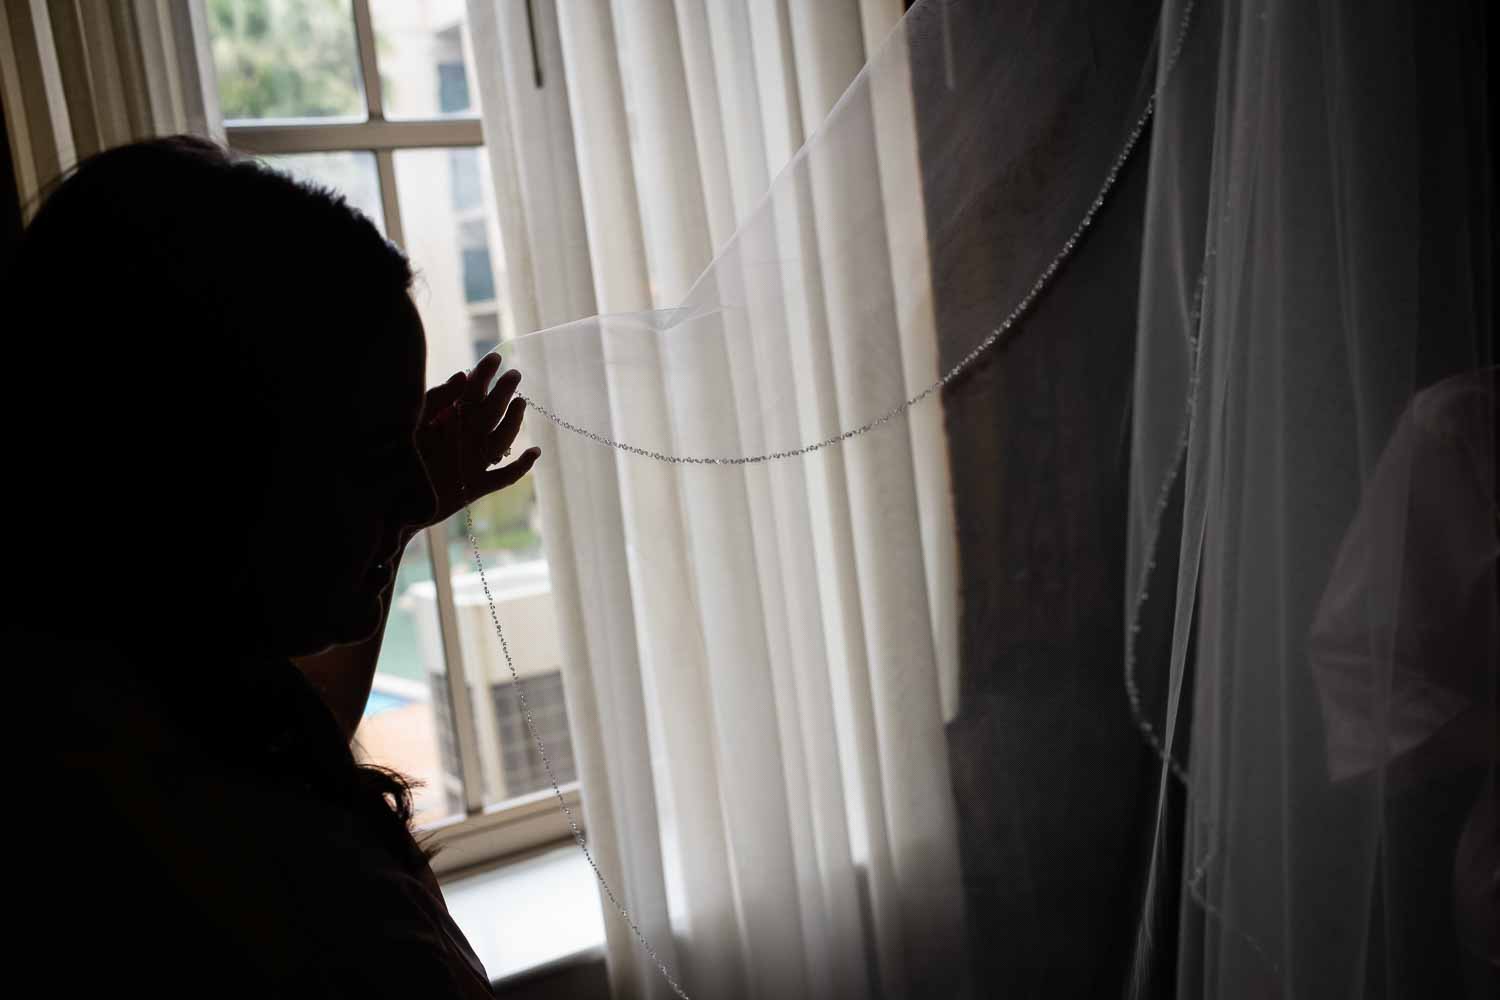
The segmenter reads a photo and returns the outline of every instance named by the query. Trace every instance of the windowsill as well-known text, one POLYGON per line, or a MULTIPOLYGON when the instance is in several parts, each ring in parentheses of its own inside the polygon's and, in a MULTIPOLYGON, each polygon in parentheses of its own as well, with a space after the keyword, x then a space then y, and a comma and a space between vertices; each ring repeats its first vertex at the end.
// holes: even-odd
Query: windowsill
MULTIPOLYGON (((509 858, 519 862, 569 840, 571 829, 569 818, 558 806, 556 795, 549 789, 541 789, 534 792, 489 805, 480 813, 465 817, 452 817, 420 828, 428 843, 441 849, 432 860, 433 871, 443 884, 455 884, 483 873, 491 874, 509 858)), ((582 812, 578 783, 574 781, 560 786, 563 799, 576 818, 582 812)))
POLYGON ((578 848, 571 842, 520 860, 508 862, 492 870, 446 882, 442 888, 450 914, 462 930, 495 984, 602 955, 605 937, 602 908, 593 874, 578 848))

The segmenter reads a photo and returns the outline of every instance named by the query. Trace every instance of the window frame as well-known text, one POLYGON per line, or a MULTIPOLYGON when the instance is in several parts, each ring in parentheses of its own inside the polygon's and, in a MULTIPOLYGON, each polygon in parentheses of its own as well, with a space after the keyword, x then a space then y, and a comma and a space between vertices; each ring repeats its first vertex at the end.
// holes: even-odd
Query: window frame
MULTIPOLYGON (((441 847, 431 866, 441 880, 572 838, 574 832, 550 788, 487 806, 484 797, 478 728, 462 651, 448 549, 448 525, 442 522, 425 530, 435 590, 446 678, 462 775, 464 813, 419 828, 430 845, 441 847)), ((478 112, 427 118, 390 120, 385 117, 374 29, 369 0, 350 0, 366 117, 363 121, 344 119, 276 120, 226 120, 225 135, 231 149, 258 156, 310 153, 367 152, 374 154, 386 236, 398 247, 406 246, 396 186, 394 155, 399 150, 476 148, 485 145, 478 112)), ((578 780, 561 785, 562 798, 581 832, 583 824, 578 780)))

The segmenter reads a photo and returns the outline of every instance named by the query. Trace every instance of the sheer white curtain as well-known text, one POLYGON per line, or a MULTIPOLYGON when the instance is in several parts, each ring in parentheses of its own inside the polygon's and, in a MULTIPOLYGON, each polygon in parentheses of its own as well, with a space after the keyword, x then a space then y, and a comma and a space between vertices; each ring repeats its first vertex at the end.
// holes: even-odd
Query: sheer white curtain
POLYGON ((202 0, 125 0, 108 3, 14 0, 0 10, 0 84, 22 206, 30 209, 45 186, 84 156, 134 140, 186 132, 223 138, 202 0))
MULTIPOLYGON (((943 720, 956 701, 954 541, 939 405, 809 458, 740 466, 674 464, 608 447, 531 416, 547 457, 538 467, 548 552, 567 660, 564 669, 592 850, 644 933, 696 996, 844 996, 950 990, 941 970, 961 967, 962 902, 943 720)), ((535 401, 597 434, 662 452, 728 456, 764 453, 826 436, 937 379, 919 162, 904 39, 887 45, 900 3, 511 4, 471 2, 470 22, 518 329, 550 329, 511 348, 535 401), (875 52, 881 53, 880 98, 840 114, 863 171, 843 172, 845 157, 806 162, 770 186, 875 52)), ((607 921, 612 979, 620 995, 666 996, 669 988, 614 914, 607 921)))

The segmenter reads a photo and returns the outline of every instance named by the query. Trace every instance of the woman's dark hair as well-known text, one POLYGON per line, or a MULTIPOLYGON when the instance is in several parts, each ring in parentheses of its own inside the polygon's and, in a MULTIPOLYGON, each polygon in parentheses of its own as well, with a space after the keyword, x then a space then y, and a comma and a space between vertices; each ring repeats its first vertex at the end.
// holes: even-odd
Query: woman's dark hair
MULTIPOLYGON (((141 660, 168 659, 149 646, 170 637, 175 624, 213 621, 225 611, 215 572, 245 557, 235 527, 256 516, 278 407, 316 396, 391 326, 386 320, 413 280, 407 258, 341 198, 198 138, 179 136, 121 146, 86 159, 51 191, 22 236, 4 292, 9 383, 1 397, 9 440, 5 505, 10 563, 0 616, 24 626, 143 647, 141 660), (113 567, 124 579, 95 582, 113 567)), ((412 783, 390 769, 360 764, 342 739, 313 741, 290 757, 271 734, 245 731, 260 724, 252 707, 237 707, 232 726, 201 708, 215 664, 198 664, 198 677, 156 668, 169 701, 183 702, 182 718, 237 758, 257 755, 273 772, 294 765, 317 791, 370 816, 399 856, 415 862, 420 851, 409 834, 412 783)))

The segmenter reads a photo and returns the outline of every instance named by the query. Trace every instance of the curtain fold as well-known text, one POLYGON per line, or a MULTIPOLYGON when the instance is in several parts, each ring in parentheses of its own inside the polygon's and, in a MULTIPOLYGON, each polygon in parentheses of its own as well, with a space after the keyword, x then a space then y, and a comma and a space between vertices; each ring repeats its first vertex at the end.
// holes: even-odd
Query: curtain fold
POLYGON ((0 21, 0 82, 22 204, 28 215, 47 186, 82 157, 137 139, 187 132, 224 139, 202 0, 124 0, 118 3, 93 3, 80 0, 19 0, 5 5, 0 21))
MULTIPOLYGON (((697 995, 841 997, 946 990, 962 968, 962 899, 943 721, 956 700, 954 545, 939 406, 916 424, 893 420, 850 452, 828 449, 803 460, 727 467, 654 461, 549 427, 542 433, 554 467, 540 485, 550 561, 572 561, 553 583, 586 625, 565 669, 591 839, 642 930, 697 995), (604 636, 591 618, 621 621, 604 636)), ((884 40, 901 15, 900 4, 682 3, 587 8, 539 3, 534 12, 547 87, 537 90, 514 38, 528 27, 514 5, 470 4, 495 183, 518 187, 527 217, 501 222, 506 245, 528 245, 510 269, 514 300, 536 304, 517 326, 550 329, 511 346, 536 402, 603 437, 679 453, 733 455, 773 451, 809 434, 817 437, 938 377, 926 268, 920 176, 910 95, 899 77, 905 42, 884 40), (891 64, 883 102, 841 106, 842 131, 875 169, 843 178, 838 164, 787 166, 865 67, 867 32, 891 64), (542 262, 590 279, 592 298, 549 290, 542 262), (880 383, 869 381, 868 351, 896 360, 880 383)), ((667 995, 669 989, 619 920, 610 934, 611 977, 620 995, 667 995)))

